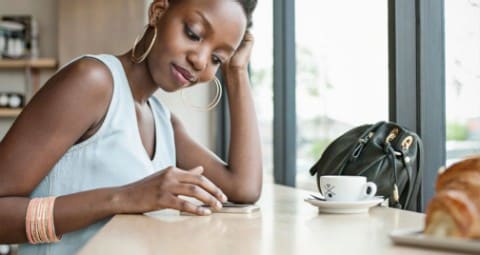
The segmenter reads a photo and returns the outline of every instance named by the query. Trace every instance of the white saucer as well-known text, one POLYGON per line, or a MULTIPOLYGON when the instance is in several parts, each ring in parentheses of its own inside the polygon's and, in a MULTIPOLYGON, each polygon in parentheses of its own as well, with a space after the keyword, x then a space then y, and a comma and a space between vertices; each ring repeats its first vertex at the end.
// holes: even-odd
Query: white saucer
POLYGON ((319 208, 319 212, 323 213, 342 214, 364 213, 368 212, 369 208, 376 206, 382 203, 385 200, 380 198, 375 198, 367 200, 358 201, 350 202, 325 201, 320 200, 311 198, 306 198, 305 201, 319 208))

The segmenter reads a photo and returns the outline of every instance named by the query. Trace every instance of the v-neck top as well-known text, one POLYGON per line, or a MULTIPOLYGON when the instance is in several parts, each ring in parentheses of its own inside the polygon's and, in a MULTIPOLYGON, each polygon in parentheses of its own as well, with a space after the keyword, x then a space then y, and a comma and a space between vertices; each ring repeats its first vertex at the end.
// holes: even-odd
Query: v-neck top
MULTIPOLYGON (((174 139, 169 110, 155 97, 149 97, 149 104, 153 114, 155 126, 155 147, 153 159, 151 159, 141 141, 135 109, 135 102, 123 67, 118 58, 112 55, 87 55, 81 57, 92 57, 104 63, 111 72, 113 79, 113 92, 107 112, 101 127, 91 137, 71 147, 54 166, 49 173, 32 192, 30 197, 36 197, 59 196, 99 188, 125 185, 139 180, 158 171, 175 165, 176 160, 174 139)), ((34 245, 26 244, 20 245, 19 254, 75 254, 109 219, 105 219, 83 229, 63 235, 62 240, 58 243, 34 245)))

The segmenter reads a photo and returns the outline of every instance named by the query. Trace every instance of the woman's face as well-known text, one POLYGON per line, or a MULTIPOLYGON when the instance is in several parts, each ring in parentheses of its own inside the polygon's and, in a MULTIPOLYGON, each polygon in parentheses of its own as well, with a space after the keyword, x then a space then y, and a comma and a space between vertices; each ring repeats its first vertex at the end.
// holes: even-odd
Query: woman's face
MULTIPOLYGON (((155 43, 147 59, 148 67, 155 83, 165 90, 171 92, 197 83, 211 80, 222 63, 229 59, 240 44, 246 28, 246 17, 240 4, 233 0, 182 0, 171 3, 167 10, 162 13, 157 23, 158 35, 155 43)), ((155 7, 151 13, 156 14, 155 7)))

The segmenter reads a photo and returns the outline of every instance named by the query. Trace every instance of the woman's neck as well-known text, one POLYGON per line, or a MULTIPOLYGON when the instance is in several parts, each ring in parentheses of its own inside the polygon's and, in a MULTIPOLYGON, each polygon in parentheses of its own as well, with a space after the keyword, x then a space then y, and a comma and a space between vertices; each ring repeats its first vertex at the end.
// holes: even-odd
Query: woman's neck
POLYGON ((146 60, 138 64, 133 63, 130 59, 130 51, 118 57, 122 64, 126 74, 135 102, 142 104, 146 103, 148 99, 157 89, 157 87, 154 82, 151 75, 147 65, 146 60))

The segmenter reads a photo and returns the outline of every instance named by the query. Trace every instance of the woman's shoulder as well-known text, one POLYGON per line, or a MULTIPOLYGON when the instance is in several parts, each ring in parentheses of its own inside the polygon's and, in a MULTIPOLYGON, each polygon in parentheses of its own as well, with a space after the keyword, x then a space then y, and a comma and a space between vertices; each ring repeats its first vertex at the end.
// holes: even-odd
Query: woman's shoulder
MULTIPOLYGON (((56 75, 63 76, 67 76, 73 79, 81 79, 81 80, 94 82, 96 84, 110 83, 113 81, 111 73, 108 67, 100 60, 96 58, 88 56, 83 56, 73 60, 58 71, 56 75)), ((89 82, 85 84, 90 84, 89 82)))
POLYGON ((93 96, 99 99, 107 97, 112 94, 113 88, 113 78, 110 70, 103 62, 95 58, 84 56, 76 59, 67 64, 57 71, 57 73, 46 83, 46 87, 61 87, 67 89, 72 93, 83 92, 89 97, 93 96))
POLYGON ((54 112, 58 110, 64 112, 74 114, 82 112, 82 116, 85 115, 85 123, 97 123, 103 118, 110 102, 113 92, 113 78, 108 67, 100 61, 93 58, 86 57, 82 57, 72 61, 63 67, 54 74, 34 97, 32 100, 39 108, 48 109, 54 112))

